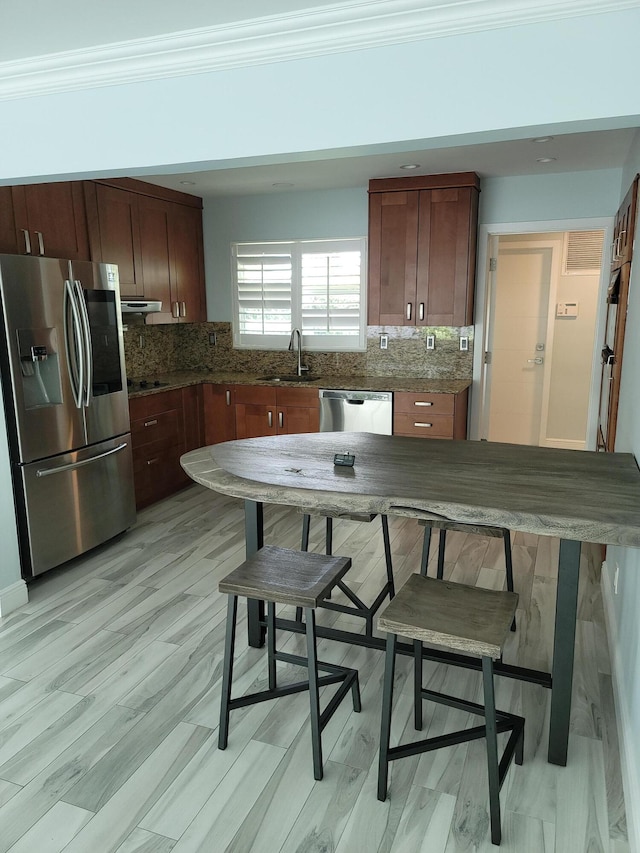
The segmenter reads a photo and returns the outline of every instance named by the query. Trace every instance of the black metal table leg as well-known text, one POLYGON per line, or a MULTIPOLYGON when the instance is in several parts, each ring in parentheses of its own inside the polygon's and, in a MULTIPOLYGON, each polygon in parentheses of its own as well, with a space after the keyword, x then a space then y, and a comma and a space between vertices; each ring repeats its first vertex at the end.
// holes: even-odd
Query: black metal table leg
POLYGON ((560 544, 552 674, 552 686, 548 762, 564 766, 567 762, 573 669, 574 662, 579 570, 581 542, 561 539, 560 544))
MULTIPOLYGON (((248 557, 257 552, 263 545, 263 507, 262 503, 249 500, 245 500, 245 528, 246 556, 248 557)), ((260 647, 264 646, 266 632, 264 626, 264 602, 248 598, 247 602, 248 644, 253 647, 260 647)))

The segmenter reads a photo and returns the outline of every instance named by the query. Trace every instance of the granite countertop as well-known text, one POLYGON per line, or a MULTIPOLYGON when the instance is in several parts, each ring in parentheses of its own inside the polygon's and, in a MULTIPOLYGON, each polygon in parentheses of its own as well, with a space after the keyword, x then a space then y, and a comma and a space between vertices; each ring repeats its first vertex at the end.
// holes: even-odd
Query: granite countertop
POLYGON ((427 379, 417 377, 395 376, 322 376, 315 380, 298 382, 267 381, 263 378, 264 374, 258 374, 204 371, 181 371, 152 376, 164 384, 160 387, 136 388, 129 391, 129 398, 135 398, 204 383, 221 384, 281 386, 290 387, 306 387, 322 389, 389 391, 423 393, 440 393, 453 394, 460 393, 471 385, 471 380, 427 379))

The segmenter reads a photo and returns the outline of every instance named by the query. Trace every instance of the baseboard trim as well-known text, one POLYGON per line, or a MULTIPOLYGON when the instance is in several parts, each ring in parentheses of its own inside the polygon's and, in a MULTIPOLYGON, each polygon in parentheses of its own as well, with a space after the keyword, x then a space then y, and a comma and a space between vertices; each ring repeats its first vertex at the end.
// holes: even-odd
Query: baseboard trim
POLYGON ((24 580, 20 580, 3 589, 0 589, 0 618, 6 616, 11 612, 19 608, 28 602, 28 590, 27 585, 24 580))
POLYGON ((632 737, 637 735, 629 719, 626 687, 624 679, 620 677, 621 663, 617 644, 611 641, 617 634, 613 629, 616 623, 612 594, 613 586, 613 573, 605 560, 602 565, 601 588, 603 598, 605 622, 611 657, 612 673, 612 682, 614 694, 616 719, 619 735, 620 757, 630 851, 640 853, 640 815, 636 804, 635 809, 633 803, 640 804, 640 771, 628 758, 631 753, 626 749, 626 745, 632 737))

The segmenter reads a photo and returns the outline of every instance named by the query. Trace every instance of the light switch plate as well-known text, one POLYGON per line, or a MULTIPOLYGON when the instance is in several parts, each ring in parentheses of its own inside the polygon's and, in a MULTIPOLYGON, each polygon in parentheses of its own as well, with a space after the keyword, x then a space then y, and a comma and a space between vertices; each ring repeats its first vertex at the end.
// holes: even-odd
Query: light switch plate
POLYGON ((461 336, 459 340, 459 345, 460 351, 468 352, 469 348, 469 338, 466 336, 461 336))

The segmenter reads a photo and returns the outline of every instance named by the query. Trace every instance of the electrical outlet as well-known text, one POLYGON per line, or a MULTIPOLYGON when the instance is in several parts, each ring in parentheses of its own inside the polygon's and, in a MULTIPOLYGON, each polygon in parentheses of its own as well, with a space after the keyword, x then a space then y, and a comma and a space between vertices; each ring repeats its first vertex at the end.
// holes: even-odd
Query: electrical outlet
POLYGON ((380 337, 380 349, 383 350, 387 350, 388 348, 388 334, 381 334, 380 337))
POLYGON ((615 596, 616 595, 618 594, 619 571, 619 565, 616 563, 614 575, 613 586, 615 596))
POLYGON ((209 344, 212 346, 216 346, 217 342, 217 336, 215 331, 209 333, 209 344))
POLYGON ((434 350, 435 348, 435 335, 431 334, 426 336, 426 349, 429 350, 434 350))
POLYGON ((468 352, 469 348, 469 338, 466 336, 461 336, 459 340, 459 345, 460 351, 468 352))

